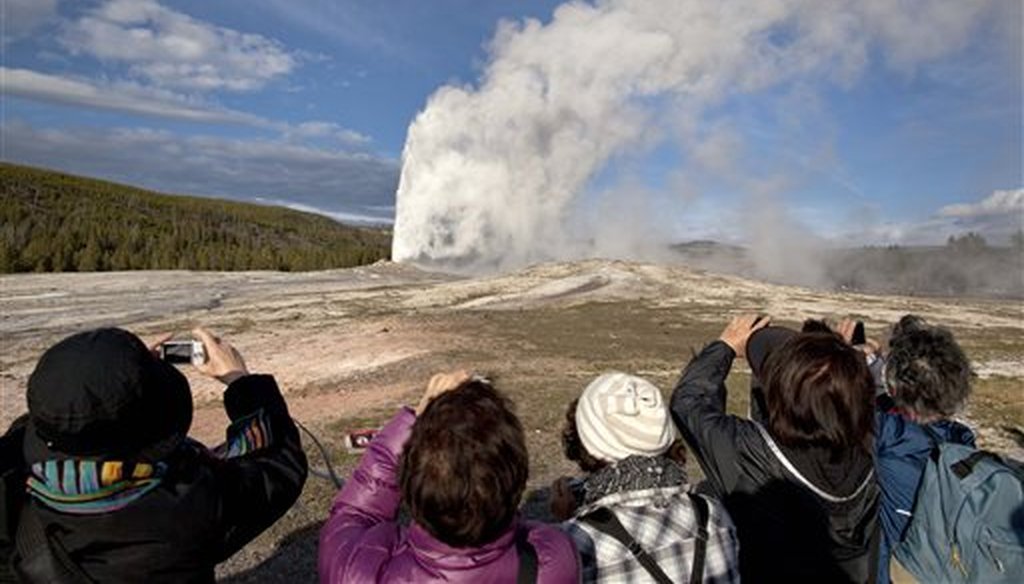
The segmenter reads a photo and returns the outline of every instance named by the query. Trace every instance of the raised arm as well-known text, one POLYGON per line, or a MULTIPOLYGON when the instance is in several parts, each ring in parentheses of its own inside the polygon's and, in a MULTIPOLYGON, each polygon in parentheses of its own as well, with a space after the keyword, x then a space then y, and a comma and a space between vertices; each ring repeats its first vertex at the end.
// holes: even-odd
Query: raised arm
POLYGON ((753 429, 750 422, 725 413, 727 393, 725 383, 735 356, 743 356, 747 341, 752 333, 768 324, 768 318, 758 319, 754 315, 735 318, 726 328, 719 339, 706 346, 685 368, 672 396, 670 408, 675 422, 691 449, 695 452, 704 472, 718 495, 722 496, 732 490, 738 478, 736 463, 736 446, 739 440, 747 439, 753 429))
POLYGON ((398 530, 396 518, 401 498, 398 482, 399 461, 405 444, 411 434, 416 418, 437 395, 456 387, 470 377, 464 372, 433 376, 416 410, 404 406, 371 442, 350 479, 336 496, 327 521, 321 531, 319 539, 318 566, 321 582, 344 582, 350 564, 358 557, 362 567, 385 562, 391 550, 383 549, 398 539, 387 534, 373 541, 364 536, 373 528, 385 529, 388 523, 393 530, 398 530))
POLYGON ((289 414, 284 400, 273 377, 268 375, 247 375, 234 379, 224 396, 225 409, 232 422, 228 429, 225 458, 215 469, 220 498, 222 537, 217 555, 220 561, 229 557, 280 518, 292 505, 300 495, 307 476, 307 462, 297 429, 289 414))
MULTIPOLYGON (((403 407, 373 439, 350 478, 336 495, 326 523, 321 530, 319 538, 318 564, 321 581, 326 582, 343 581, 349 563, 364 540, 365 533, 379 524, 395 523, 401 497, 398 482, 398 467, 402 450, 411 433, 415 420, 415 414, 411 408, 403 407)), ((388 550, 375 550, 386 554, 388 550)), ((395 538, 384 538, 386 542, 395 538)))
POLYGON ((307 463, 298 432, 275 380, 271 375, 250 375, 241 355, 234 347, 205 329, 198 328, 193 331, 194 337, 203 343, 206 356, 205 362, 195 364, 199 371, 228 385, 224 398, 224 406, 231 423, 228 429, 223 460, 214 466, 215 478, 219 495, 219 521, 222 533, 215 555, 218 560, 226 559, 270 526, 286 512, 300 495, 307 476, 307 463))

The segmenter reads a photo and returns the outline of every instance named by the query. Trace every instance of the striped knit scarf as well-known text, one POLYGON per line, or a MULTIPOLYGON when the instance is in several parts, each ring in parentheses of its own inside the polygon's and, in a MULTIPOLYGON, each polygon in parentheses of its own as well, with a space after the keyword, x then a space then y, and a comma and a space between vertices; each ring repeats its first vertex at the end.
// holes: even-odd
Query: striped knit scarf
POLYGON ((47 507, 66 513, 82 515, 105 513, 123 508, 157 487, 161 483, 167 467, 164 463, 152 464, 105 460, 62 459, 33 463, 27 483, 28 493, 47 507))
MULTIPOLYGON (((168 466, 165 462, 148 463, 106 460, 64 459, 34 463, 27 481, 27 490, 30 495, 49 508, 71 514, 84 515, 105 513, 121 509, 137 500, 160 485, 167 473, 168 466)), ((240 457, 268 447, 274 442, 268 415, 261 409, 233 423, 228 430, 228 441, 212 451, 213 455, 225 459, 240 457)), ((211 452, 197 442, 186 440, 187 444, 201 451, 211 452)))

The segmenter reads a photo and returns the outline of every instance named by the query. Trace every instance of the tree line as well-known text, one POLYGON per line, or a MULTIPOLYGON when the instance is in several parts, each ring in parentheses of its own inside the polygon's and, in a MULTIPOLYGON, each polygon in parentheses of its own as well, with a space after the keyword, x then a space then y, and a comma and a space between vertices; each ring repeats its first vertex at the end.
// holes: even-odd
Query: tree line
POLYGON ((164 269, 210 270, 270 270, 293 271, 351 267, 390 257, 390 233, 384 229, 349 227, 322 216, 276 207, 195 197, 160 194, 119 184, 0 162, 0 273, 164 269))
POLYGON ((972 295, 1011 298, 1024 298, 1024 232, 1019 230, 1011 236, 1008 246, 993 246, 979 233, 973 232, 948 236, 945 246, 877 246, 837 251, 827 260, 826 275, 840 288, 888 293, 938 295, 972 295))

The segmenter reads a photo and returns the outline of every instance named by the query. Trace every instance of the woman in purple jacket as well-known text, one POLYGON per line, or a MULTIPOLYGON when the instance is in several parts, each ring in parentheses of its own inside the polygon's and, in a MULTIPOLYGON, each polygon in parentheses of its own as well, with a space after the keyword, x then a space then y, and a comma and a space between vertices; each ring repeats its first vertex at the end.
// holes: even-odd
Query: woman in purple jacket
POLYGON ((510 403, 485 380, 459 372, 433 376, 416 410, 405 407, 374 438, 349 481, 337 496, 319 539, 319 573, 322 582, 513 582, 534 580, 541 583, 577 582, 580 577, 576 553, 569 537, 554 526, 522 521, 517 510, 527 481, 528 459, 523 431, 510 403), (396 519, 400 502, 406 506, 413 520, 407 528, 396 519))

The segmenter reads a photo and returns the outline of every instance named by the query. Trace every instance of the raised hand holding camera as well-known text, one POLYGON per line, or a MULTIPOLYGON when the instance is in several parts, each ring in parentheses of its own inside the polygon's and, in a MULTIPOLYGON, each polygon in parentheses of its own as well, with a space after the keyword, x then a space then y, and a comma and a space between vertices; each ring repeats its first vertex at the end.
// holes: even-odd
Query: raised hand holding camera
POLYGON ((248 371, 242 356, 232 345, 216 336, 202 327, 198 327, 192 331, 195 339, 203 345, 206 361, 195 366, 202 374, 215 378, 228 385, 242 376, 248 375, 248 371))
POLYGON ((204 346, 200 341, 192 340, 186 341, 167 341, 160 343, 157 349, 157 356, 168 363, 175 364, 179 364, 190 363, 197 366, 207 361, 204 346))
POLYGON ((720 335, 720 339, 731 347, 738 357, 745 357, 745 353, 747 342, 752 334, 758 330, 770 324, 771 320, 769 316, 761 316, 754 314, 748 314, 735 317, 726 327, 720 335))

